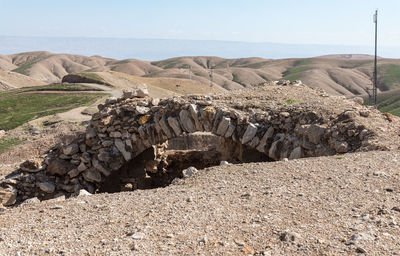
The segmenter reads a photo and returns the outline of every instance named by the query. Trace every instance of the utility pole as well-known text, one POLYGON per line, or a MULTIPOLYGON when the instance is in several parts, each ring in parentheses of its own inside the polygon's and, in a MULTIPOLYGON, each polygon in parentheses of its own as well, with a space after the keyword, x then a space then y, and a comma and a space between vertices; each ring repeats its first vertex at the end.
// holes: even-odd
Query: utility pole
POLYGON ((190 65, 189 68, 189 76, 191 81, 192 79, 191 74, 192 76, 192 69, 190 65))
POLYGON ((375 51, 374 64, 373 81, 374 79, 373 90, 373 99, 375 107, 377 106, 377 22, 378 10, 376 10, 374 16, 373 15, 373 20, 375 24, 375 51))
POLYGON ((212 68, 209 74, 210 78, 210 87, 214 86, 213 85, 213 70, 212 68))

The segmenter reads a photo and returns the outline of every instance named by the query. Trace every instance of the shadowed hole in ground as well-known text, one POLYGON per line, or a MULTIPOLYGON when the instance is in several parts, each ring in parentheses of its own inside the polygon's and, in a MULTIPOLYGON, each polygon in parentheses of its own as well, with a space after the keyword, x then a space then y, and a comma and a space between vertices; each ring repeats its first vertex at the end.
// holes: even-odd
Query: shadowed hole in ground
POLYGON ((183 178, 182 170, 192 166, 198 169, 202 169, 213 166, 220 165, 220 161, 226 161, 232 164, 254 162, 261 162, 272 161, 268 156, 248 146, 207 133, 196 133, 185 135, 169 140, 168 145, 163 151, 160 147, 151 147, 146 150, 136 157, 123 165, 120 169, 112 173, 100 186, 98 190, 99 194, 104 192, 111 193, 126 191, 132 191, 138 189, 150 189, 169 186, 175 178, 183 178))

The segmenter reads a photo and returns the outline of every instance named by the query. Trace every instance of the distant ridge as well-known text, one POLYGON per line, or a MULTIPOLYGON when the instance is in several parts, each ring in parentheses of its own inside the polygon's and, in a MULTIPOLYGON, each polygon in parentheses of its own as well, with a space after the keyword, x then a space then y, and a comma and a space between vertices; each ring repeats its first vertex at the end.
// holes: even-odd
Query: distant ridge
MULTIPOLYGON (((328 55, 324 55, 315 57, 318 58, 323 58, 340 59, 349 59, 358 60, 373 59, 374 57, 374 55, 362 54, 332 54, 328 55)), ((383 58, 381 57, 377 56, 379 57, 377 58, 383 58)))
MULTIPOLYGON (((193 88, 186 92, 233 90, 245 87, 259 86, 269 81, 282 79, 293 80, 301 80, 309 86, 321 88, 333 95, 366 95, 368 90, 372 85, 371 81, 373 65, 372 56, 353 54, 325 55, 320 57, 310 58, 267 59, 258 57, 244 58, 226 58, 211 56, 190 56, 170 58, 158 61, 147 61, 135 59, 125 59, 121 60, 103 57, 96 55, 91 57, 73 54, 58 54, 47 51, 37 51, 6 55, 0 55, 0 90, 7 90, 13 88, 60 82, 65 75, 79 73, 89 77, 99 76, 108 81, 114 81, 116 86, 124 87, 141 82, 150 82, 165 89, 181 90, 180 85, 185 85, 185 88, 193 88), (210 76, 211 69, 213 73, 213 82, 211 87, 210 76), (201 88, 190 87, 199 85, 201 88)), ((391 91, 400 88, 400 60, 381 58, 378 63, 379 67, 378 81, 379 91, 391 91)))
MULTIPOLYGON (((89 56, 99 55, 117 59, 128 59, 132 58, 152 61, 181 56, 219 56, 225 58, 241 58, 258 56, 269 59, 294 58, 306 58, 331 54, 340 54, 345 52, 357 54, 362 54, 373 53, 373 46, 359 46, 303 44, 265 43, 260 43, 233 41, 191 40, 167 39, 143 39, 121 38, 90 38, 68 37, 34 37, 12 36, 0 36, 0 54, 11 54, 32 51, 48 51, 58 53, 62 53, 77 54, 89 56)), ((379 47, 378 51, 379 55, 392 58, 400 58, 400 47, 379 47)))

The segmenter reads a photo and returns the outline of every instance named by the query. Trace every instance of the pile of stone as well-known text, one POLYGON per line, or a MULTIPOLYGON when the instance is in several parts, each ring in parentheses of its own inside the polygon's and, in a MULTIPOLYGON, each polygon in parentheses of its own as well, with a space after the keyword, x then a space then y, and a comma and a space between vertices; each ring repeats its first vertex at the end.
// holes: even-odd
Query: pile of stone
MULTIPOLYGON (((273 108, 266 110, 250 108, 234 108, 238 100, 226 95, 177 97, 161 100, 148 97, 147 88, 140 86, 134 91, 126 91, 121 99, 111 98, 97 107, 100 111, 94 114, 85 133, 78 136, 70 145, 57 145, 47 153, 43 161, 28 161, 22 164, 12 177, 0 181, 0 186, 13 197, 2 197, 2 203, 10 204, 33 197, 44 199, 51 198, 61 193, 68 196, 77 194, 82 188, 94 194, 97 189, 113 172, 117 172, 126 163, 133 160, 146 149, 163 143, 172 138, 199 131, 210 132, 227 140, 242 144, 262 152, 272 160, 293 159, 350 152, 368 147, 368 138, 372 133, 366 129, 364 125, 356 122, 354 117, 360 114, 352 110, 346 111, 337 116, 326 117, 316 112, 297 109, 294 105, 287 109, 273 108)), ((157 160, 151 171, 157 173, 157 160)))
POLYGON ((299 86, 303 84, 301 80, 296 80, 292 81, 288 80, 276 80, 278 81, 273 81, 274 86, 275 85, 290 86, 299 86))

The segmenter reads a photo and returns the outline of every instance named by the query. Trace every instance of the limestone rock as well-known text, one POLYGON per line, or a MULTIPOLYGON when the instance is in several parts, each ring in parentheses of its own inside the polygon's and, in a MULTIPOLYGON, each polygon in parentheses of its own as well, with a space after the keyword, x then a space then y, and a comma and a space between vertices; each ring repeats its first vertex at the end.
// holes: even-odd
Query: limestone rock
POLYGON ((158 105, 160 101, 161 100, 157 98, 153 98, 151 102, 152 105, 154 106, 158 106, 158 105))
POLYGON ((73 178, 77 176, 81 173, 79 170, 75 168, 76 169, 73 169, 68 172, 68 176, 71 178, 73 178))
POLYGON ((301 237, 300 235, 294 232, 293 232, 286 230, 280 234, 279 239, 284 242, 298 242, 298 241, 301 237))
POLYGON ((141 116, 138 121, 139 125, 142 125, 146 123, 150 120, 151 116, 152 115, 147 114, 142 116, 141 116))
POLYGON ((117 102, 117 98, 115 97, 109 97, 111 98, 107 98, 105 102, 106 106, 107 105, 115 104, 117 102))
POLYGON ((282 142, 284 138, 284 136, 281 136, 279 139, 273 142, 269 150, 268 155, 271 159, 278 160, 279 160, 280 153, 279 151, 282 145, 282 142))
POLYGON ((0 205, 2 204, 5 206, 10 206, 15 204, 16 202, 17 194, 17 190, 12 188, 10 188, 4 189, 0 187, 0 205))
POLYGON ((87 169, 87 167, 82 161, 77 168, 78 171, 81 172, 87 169))
POLYGON ((20 168, 24 171, 33 173, 36 172, 40 171, 41 165, 39 161, 35 159, 29 159, 31 160, 27 160, 20 164, 20 168))
POLYGON ((368 117, 370 115, 370 111, 368 110, 363 110, 359 112, 360 116, 364 117, 368 117))
POLYGON ((211 106, 206 106, 206 107, 201 109, 200 112, 202 123, 205 131, 210 132, 212 129, 212 121, 216 112, 215 108, 211 106))
POLYGON ((67 155, 68 156, 74 155, 75 154, 79 152, 79 147, 78 145, 74 143, 75 144, 71 144, 63 148, 63 154, 67 155))
POLYGON ((228 117, 222 117, 222 118, 219 124, 216 132, 218 136, 219 135, 221 136, 225 134, 226 134, 226 132, 230 124, 231 119, 228 117))
POLYGON ((100 120, 102 121, 100 121, 102 125, 107 126, 111 125, 114 119, 114 116, 110 115, 102 119, 100 120))
POLYGON ((195 125, 190 117, 189 112, 186 110, 181 110, 179 114, 179 116, 182 126, 186 131, 187 132, 192 133, 196 131, 196 129, 195 125))
POLYGON ((87 181, 91 182, 98 183, 101 181, 101 174, 97 171, 93 169, 89 169, 82 173, 84 179, 87 181))
POLYGON ((142 106, 137 106, 136 109, 136 113, 140 115, 142 115, 147 114, 150 110, 150 108, 142 106))
POLYGON ((96 137, 97 135, 97 134, 96 130, 92 127, 89 126, 86 130, 86 135, 85 133, 86 139, 92 139, 96 137))
POLYGON ((228 127, 226 132, 224 136, 227 138, 231 137, 233 134, 236 128, 236 126, 232 124, 231 123, 228 127))
POLYGON ((353 101, 360 105, 363 105, 364 103, 364 99, 361 97, 355 97, 354 96, 353 101))
POLYGON ((121 140, 120 139, 116 139, 115 141, 115 145, 122 154, 125 160, 128 161, 132 159, 132 155, 131 152, 126 151, 125 147, 125 143, 121 140))
POLYGON ((220 164, 221 166, 226 165, 233 165, 227 161, 220 161, 220 164))
POLYGON ((289 157, 289 159, 298 159, 303 157, 303 154, 302 149, 299 145, 298 147, 294 148, 290 154, 289 157))
POLYGON ((252 123, 250 123, 247 127, 247 128, 244 134, 241 142, 243 143, 241 144, 245 144, 252 140, 255 135, 256 135, 257 131, 257 126, 252 123))
POLYGON ((26 205, 40 203, 40 200, 36 197, 32 197, 34 198, 30 198, 22 202, 21 205, 26 205))
POLYGON ((346 153, 348 150, 348 143, 346 142, 336 141, 335 140, 331 146, 335 149, 336 152, 341 153, 346 153))
POLYGON ((99 160, 103 162, 108 162, 110 161, 112 157, 110 153, 108 152, 102 152, 97 155, 99 160))
POLYGON ((198 114, 197 106, 194 104, 190 104, 189 107, 189 111, 191 115, 193 120, 194 120, 197 132, 198 131, 203 131, 203 127, 199 119, 198 114))
POLYGON ((121 132, 117 131, 113 131, 115 132, 110 132, 110 137, 115 138, 121 138, 122 136, 121 132))
POLYGON ((311 124, 313 125, 303 125, 297 130, 299 134, 304 135, 302 136, 307 137, 310 142, 316 145, 319 144, 326 130, 326 128, 320 125, 316 124, 311 124))
POLYGON ((136 96, 137 94, 137 92, 133 90, 123 90, 123 98, 126 99, 132 98, 136 96))
POLYGON ((259 145, 260 141, 260 140, 256 135, 251 141, 249 145, 251 148, 255 148, 259 145))
POLYGON ((42 182, 38 184, 39 188, 43 191, 47 193, 49 193, 49 194, 54 192, 56 187, 55 186, 53 183, 47 182, 42 182))
POLYGON ((265 151, 265 147, 269 138, 273 138, 272 137, 274 133, 274 128, 271 126, 270 126, 265 133, 260 141, 260 142, 256 149, 259 151, 264 153, 265 151))
POLYGON ((137 86, 137 91, 136 89, 137 97, 141 98, 148 97, 149 95, 148 89, 146 84, 141 84, 137 86))
POLYGON ((56 159, 52 161, 51 161, 48 166, 46 170, 47 173, 51 175, 55 175, 56 174, 61 176, 67 174, 69 170, 73 169, 73 165, 67 161, 60 159, 56 159))
POLYGON ((102 166, 97 159, 93 159, 92 162, 93 167, 97 170, 101 172, 104 176, 108 177, 111 173, 111 172, 102 166))
POLYGON ((164 132, 168 139, 172 138, 173 136, 171 129, 168 125, 167 123, 167 119, 164 117, 159 121, 160 127, 161 127, 163 132, 164 132))
POLYGON ((82 189, 80 190, 79 191, 77 195, 78 197, 87 196, 93 195, 87 191, 88 190, 82 189))
POLYGON ((182 171, 183 177, 186 178, 192 177, 194 175, 199 171, 194 167, 190 167, 182 171))
POLYGON ((168 117, 168 119, 167 120, 169 125, 170 125, 174 132, 176 136, 180 136, 182 133, 182 131, 179 123, 177 119, 173 117, 168 117))

